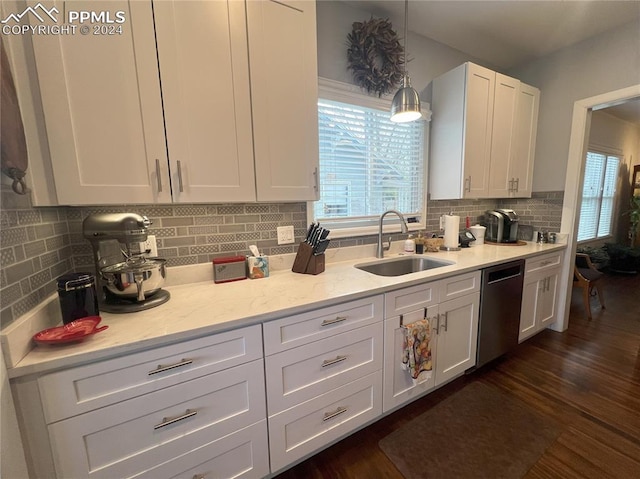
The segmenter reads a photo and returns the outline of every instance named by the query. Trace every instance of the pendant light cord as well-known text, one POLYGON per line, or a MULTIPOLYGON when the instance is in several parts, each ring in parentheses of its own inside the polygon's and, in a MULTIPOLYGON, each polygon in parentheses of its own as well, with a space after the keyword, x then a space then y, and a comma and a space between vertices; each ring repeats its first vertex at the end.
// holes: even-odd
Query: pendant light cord
POLYGON ((404 72, 405 80, 406 82, 407 71, 408 55, 407 51, 408 35, 408 0, 405 0, 405 7, 404 30, 404 72))

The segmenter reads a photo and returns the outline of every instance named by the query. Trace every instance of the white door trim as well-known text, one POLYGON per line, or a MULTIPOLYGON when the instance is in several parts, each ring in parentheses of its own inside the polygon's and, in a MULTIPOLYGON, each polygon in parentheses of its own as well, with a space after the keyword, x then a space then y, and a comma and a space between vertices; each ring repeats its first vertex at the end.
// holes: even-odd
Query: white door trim
POLYGON ((576 249, 576 242, 578 225, 577 221, 581 200, 580 190, 582 190, 584 163, 589 136, 591 110, 603 108, 640 96, 640 83, 629 87, 576 101, 574 106, 567 167, 561 225, 561 232, 568 233, 568 247, 564 259, 559 283, 566 285, 565 295, 560 294, 558 308, 563 314, 550 328, 556 331, 565 331, 568 327, 569 312, 573 285, 573 266, 576 249))

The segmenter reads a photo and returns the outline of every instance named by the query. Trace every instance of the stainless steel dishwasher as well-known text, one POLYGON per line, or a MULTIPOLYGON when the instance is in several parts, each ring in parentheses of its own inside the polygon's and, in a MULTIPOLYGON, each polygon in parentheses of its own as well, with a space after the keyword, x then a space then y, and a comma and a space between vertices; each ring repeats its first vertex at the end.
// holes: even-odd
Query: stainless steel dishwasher
POLYGON ((481 366, 507 352, 518 344, 521 305, 524 274, 524 260, 519 260, 488 268, 482 270, 482 283, 478 339, 476 368, 481 366))

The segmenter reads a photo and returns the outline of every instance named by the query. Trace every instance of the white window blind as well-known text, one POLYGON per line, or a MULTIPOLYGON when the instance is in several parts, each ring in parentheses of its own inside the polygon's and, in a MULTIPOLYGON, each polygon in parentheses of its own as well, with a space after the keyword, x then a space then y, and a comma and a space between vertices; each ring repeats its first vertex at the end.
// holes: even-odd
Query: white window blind
POLYGON ((320 200, 314 204, 315 219, 335 227, 354 227, 374 224, 380 214, 389 209, 397 209, 409 217, 422 217, 424 205, 424 121, 400 124, 390 122, 388 111, 329 100, 319 99, 318 106, 320 154, 320 200))
POLYGON ((621 157, 592 151, 588 151, 586 160, 583 191, 578 233, 578 242, 610 236, 612 232, 613 216, 615 204, 616 184, 621 157))

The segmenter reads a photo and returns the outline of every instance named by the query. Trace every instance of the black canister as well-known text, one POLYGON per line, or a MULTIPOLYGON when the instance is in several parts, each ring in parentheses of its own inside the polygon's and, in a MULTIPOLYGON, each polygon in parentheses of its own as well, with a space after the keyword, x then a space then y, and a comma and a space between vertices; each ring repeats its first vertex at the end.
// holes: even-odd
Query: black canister
POLYGON ((57 287, 63 321, 64 325, 84 317, 99 315, 98 300, 96 290, 96 286, 95 277, 89 273, 70 273, 57 278, 57 287))

